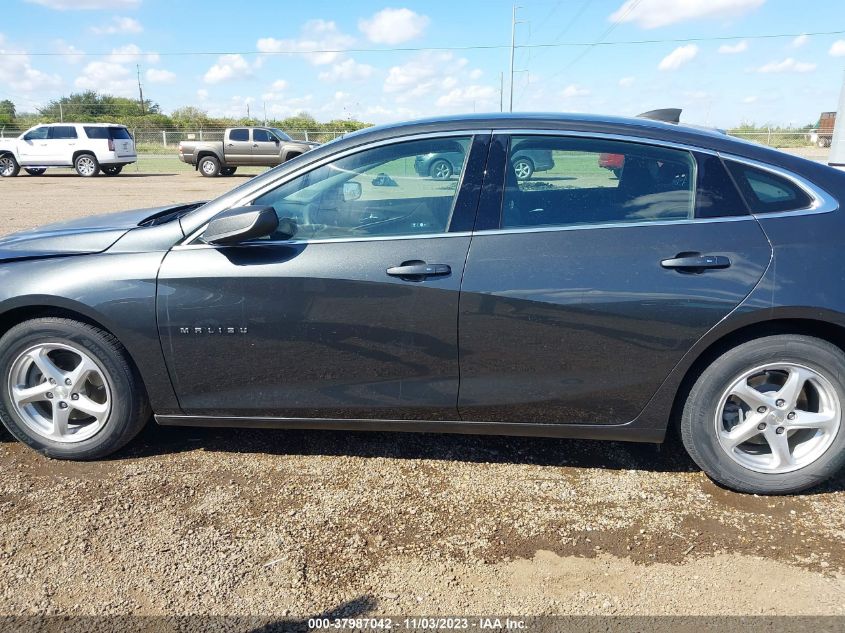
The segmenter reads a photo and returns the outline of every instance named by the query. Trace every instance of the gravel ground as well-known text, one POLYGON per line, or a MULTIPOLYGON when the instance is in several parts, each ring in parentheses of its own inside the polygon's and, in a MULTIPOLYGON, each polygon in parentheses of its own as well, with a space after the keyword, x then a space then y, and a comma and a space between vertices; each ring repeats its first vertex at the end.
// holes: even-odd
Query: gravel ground
MULTIPOLYGON (((540 439, 401 434, 158 428, 152 423, 138 439, 111 460, 93 463, 47 461, 0 432, 0 614, 254 614, 289 617, 328 612, 334 614, 810 614, 845 615, 845 473, 809 495, 771 498, 734 494, 711 484, 691 463, 674 438, 663 446, 540 439)), ((79 215, 214 197, 243 179, 204 179, 192 173, 130 175, 86 180, 64 174, 0 180, 0 231, 7 232, 79 215)))

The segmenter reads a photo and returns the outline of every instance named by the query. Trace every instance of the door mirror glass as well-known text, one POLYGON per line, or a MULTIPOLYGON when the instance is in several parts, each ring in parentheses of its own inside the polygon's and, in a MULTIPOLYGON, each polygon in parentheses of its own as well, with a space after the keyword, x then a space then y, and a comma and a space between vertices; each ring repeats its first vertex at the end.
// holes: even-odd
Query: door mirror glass
POLYGON ((352 181, 343 183, 342 194, 344 202, 349 202, 357 200, 362 197, 363 189, 360 182, 352 181))
POLYGON ((274 234, 279 226, 279 220, 273 206, 246 206, 231 209, 217 216, 211 221, 201 237, 207 243, 220 245, 241 243, 250 240, 263 237, 269 237, 274 234))

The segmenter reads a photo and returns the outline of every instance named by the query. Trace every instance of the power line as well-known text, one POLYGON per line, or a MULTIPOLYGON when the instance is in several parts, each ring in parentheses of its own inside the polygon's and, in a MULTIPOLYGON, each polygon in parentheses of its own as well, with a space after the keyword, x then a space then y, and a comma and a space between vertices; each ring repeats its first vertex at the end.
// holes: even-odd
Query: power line
MULTIPOLYGON (((161 52, 155 53, 162 57, 212 56, 229 55, 305 55, 320 54, 410 52, 492 50, 510 49, 510 44, 425 47, 361 48, 347 48, 309 49, 262 51, 258 50, 238 51, 193 51, 161 52)), ((566 47, 582 47, 636 45, 717 41, 774 39, 781 38, 792 38, 804 35, 811 37, 845 34, 845 29, 832 31, 800 32, 770 34, 654 39, 601 41, 581 41, 516 44, 515 49, 536 49, 566 47)), ((45 57, 62 57, 68 54, 53 52, 3 52, 0 57, 24 56, 45 57)), ((113 52, 91 53, 79 52, 73 56, 109 57, 113 52)), ((602 37, 606 37, 614 27, 610 27, 602 37)))

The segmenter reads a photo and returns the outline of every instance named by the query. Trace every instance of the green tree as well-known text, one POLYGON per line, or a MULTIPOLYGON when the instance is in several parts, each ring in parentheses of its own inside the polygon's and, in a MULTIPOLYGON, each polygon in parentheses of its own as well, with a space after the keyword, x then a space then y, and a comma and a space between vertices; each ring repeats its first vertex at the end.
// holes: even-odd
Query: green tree
POLYGON ((8 125, 15 122, 16 116, 15 106, 13 102, 9 100, 0 101, 0 124, 8 125))
POLYGON ((73 94, 50 102, 41 112, 44 117, 51 120, 57 120, 61 118, 83 122, 97 122, 118 121, 131 116, 135 117, 160 113, 160 108, 158 104, 150 101, 145 101, 143 112, 140 104, 137 100, 89 91, 73 94))
POLYGON ((206 111, 194 106, 185 106, 171 111, 170 117, 175 125, 182 128, 194 129, 208 127, 210 120, 206 111))

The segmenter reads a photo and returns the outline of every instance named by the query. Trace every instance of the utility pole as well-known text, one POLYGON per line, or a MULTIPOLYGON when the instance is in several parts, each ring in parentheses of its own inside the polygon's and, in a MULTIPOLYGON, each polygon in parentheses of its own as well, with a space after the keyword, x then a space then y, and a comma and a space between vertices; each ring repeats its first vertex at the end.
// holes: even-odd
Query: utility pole
POLYGON ((266 128, 267 124, 267 116, 266 105, 266 101, 263 102, 264 118, 264 125, 266 128))
POLYGON ((512 20, 510 56, 510 70, 509 103, 509 112, 513 112, 513 91, 514 67, 515 45, 515 39, 516 25, 520 23, 516 19, 517 9, 522 8, 514 4, 512 11, 512 20))
POLYGON ((60 122, 63 122, 63 106, 61 98, 59 101, 60 117, 60 122))
POLYGON ((503 102, 504 82, 504 73, 502 70, 500 73, 500 112, 503 112, 503 102))
POLYGON ((249 103, 246 104, 247 117, 248 121, 250 118, 250 108, 249 103))
POLYGON ((140 65, 136 64, 139 93, 139 99, 140 103, 141 113, 143 115, 145 114, 145 110, 143 93, 142 89, 141 76, 140 65))

